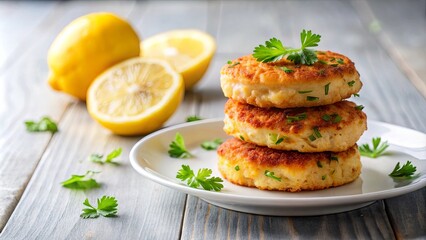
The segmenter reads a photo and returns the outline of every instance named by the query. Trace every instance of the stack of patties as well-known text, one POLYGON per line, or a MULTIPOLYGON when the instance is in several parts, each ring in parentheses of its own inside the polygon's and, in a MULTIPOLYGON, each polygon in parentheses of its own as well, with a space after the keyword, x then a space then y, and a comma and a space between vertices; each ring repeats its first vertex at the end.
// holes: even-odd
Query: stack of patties
POLYGON ((355 103, 344 100, 353 94, 357 94, 362 86, 358 73, 352 61, 343 55, 328 51, 326 52, 317 52, 318 61, 312 65, 297 65, 286 59, 271 63, 261 63, 251 55, 238 58, 221 69, 221 86, 225 96, 229 98, 225 106, 224 132, 234 137, 224 142, 218 149, 219 162, 218 166, 223 177, 235 184, 263 189, 295 192, 305 190, 318 190, 342 185, 353 181, 360 175, 361 169, 360 155, 356 143, 367 127, 366 116, 355 103))

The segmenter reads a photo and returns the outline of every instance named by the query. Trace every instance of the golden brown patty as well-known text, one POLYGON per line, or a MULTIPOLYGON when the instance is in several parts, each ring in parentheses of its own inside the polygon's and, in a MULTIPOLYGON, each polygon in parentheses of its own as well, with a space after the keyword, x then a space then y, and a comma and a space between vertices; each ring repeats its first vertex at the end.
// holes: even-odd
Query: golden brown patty
POLYGON ((295 150, 301 152, 344 151, 355 144, 363 133, 367 128, 367 119, 365 113, 355 108, 356 104, 349 101, 343 101, 328 105, 315 107, 282 109, 274 108, 261 108, 229 99, 225 105, 224 130, 227 134, 261 146, 267 146, 271 148, 285 150, 295 150))
POLYGON ((317 190, 339 186, 353 181, 360 175, 361 169, 360 157, 357 145, 355 145, 343 152, 302 153, 294 151, 284 151, 271 149, 266 147, 262 147, 233 138, 223 143, 217 150, 219 158, 218 167, 224 178, 235 184, 269 190, 277 190, 295 192, 305 190, 317 190))
POLYGON ((233 99, 260 107, 275 107, 279 108, 302 107, 317 106, 335 103, 344 99, 348 98, 353 94, 359 92, 362 86, 358 73, 352 61, 348 58, 340 54, 328 51, 317 53, 319 61, 310 66, 304 65, 297 65, 285 59, 271 63, 263 63, 259 62, 250 55, 241 57, 222 67, 221 72, 221 86, 225 96, 233 99))

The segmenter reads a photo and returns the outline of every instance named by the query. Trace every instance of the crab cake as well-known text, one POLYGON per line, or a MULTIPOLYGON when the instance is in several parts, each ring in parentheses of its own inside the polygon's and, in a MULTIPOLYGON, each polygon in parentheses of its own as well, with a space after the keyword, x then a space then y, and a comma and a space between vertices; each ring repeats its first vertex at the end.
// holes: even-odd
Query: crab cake
POLYGON ((345 56, 337 53, 328 51, 324 52, 317 52, 317 56, 319 61, 312 65, 296 65, 291 61, 284 59, 276 62, 266 63, 259 62, 251 55, 241 57, 222 67, 221 72, 221 86, 225 96, 233 99, 260 107, 269 107, 284 108, 317 106, 331 104, 345 99, 358 92, 362 86, 358 73, 353 62, 345 56))
POLYGON ((360 156, 357 145, 353 146, 346 151, 340 152, 302 153, 294 151, 282 151, 259 146, 233 138, 223 143, 217 150, 219 156, 218 167, 224 178, 235 184, 267 190, 276 190, 294 192, 305 190, 318 190, 340 186, 353 181, 360 175, 361 167, 360 156))
POLYGON ((295 150, 301 152, 343 151, 353 146, 358 140, 367 128, 367 118, 365 113, 356 109, 356 104, 349 101, 343 101, 328 105, 314 107, 281 109, 277 108, 261 108, 229 99, 225 105, 224 130, 227 134, 258 145, 283 150, 295 150))

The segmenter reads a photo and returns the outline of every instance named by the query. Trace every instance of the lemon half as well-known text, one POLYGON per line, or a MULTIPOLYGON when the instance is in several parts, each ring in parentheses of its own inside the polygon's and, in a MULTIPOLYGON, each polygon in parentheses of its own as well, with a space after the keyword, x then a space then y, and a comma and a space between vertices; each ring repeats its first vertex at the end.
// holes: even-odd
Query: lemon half
POLYGON ((172 68, 169 63, 163 60, 137 57, 125 61, 112 67, 97 77, 90 87, 87 93, 87 107, 90 115, 102 125, 110 130, 114 133, 122 135, 133 135, 146 134, 154 131, 161 127, 166 120, 174 113, 183 99, 184 91, 184 83, 181 75, 172 68))
POLYGON ((141 42, 141 55, 145 57, 160 58, 168 61, 183 77, 186 89, 190 89, 202 78, 208 67, 216 49, 216 45, 214 39, 208 34, 198 30, 188 29, 186 30, 177 30, 165 32, 148 38, 141 42))

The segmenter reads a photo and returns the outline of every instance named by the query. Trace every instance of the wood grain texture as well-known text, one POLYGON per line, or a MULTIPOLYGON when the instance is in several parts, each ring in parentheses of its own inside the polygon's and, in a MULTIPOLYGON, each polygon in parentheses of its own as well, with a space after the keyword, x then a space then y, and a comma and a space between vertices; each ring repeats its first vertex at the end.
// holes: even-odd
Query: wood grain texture
MULTIPOLYGON (((169 189, 143 178, 132 169, 128 160, 130 148, 142 137, 125 137, 115 136, 92 120, 86 110, 85 104, 49 89, 45 82, 47 75, 46 52, 53 39, 65 25, 78 16, 95 11, 112 11, 129 20, 143 39, 160 32, 178 28, 194 28, 206 31, 217 39, 218 49, 211 65, 202 81, 191 91, 186 92, 184 101, 165 127, 184 122, 187 116, 197 114, 204 118, 223 117, 223 106, 226 100, 220 89, 219 71, 226 61, 251 52, 255 46, 274 36, 282 39, 286 45, 299 45, 299 30, 305 28, 323 34, 319 48, 340 52, 348 56, 355 62, 364 83, 360 98, 351 99, 364 106, 369 119, 384 121, 426 132, 426 100, 409 81, 410 76, 401 67, 401 63, 390 55, 388 47, 383 45, 377 35, 369 31, 366 18, 354 2, 333 0, 305 1, 158 1, 126 2, 71 1, 31 3, 0 2, 0 13, 11 12, 11 15, 0 14, 0 33, 8 33, 16 20, 29 27, 27 32, 17 28, 6 40, 0 39, 0 80, 0 150, 0 228, 7 222, 0 239, 289 239, 293 238, 312 239, 378 239, 425 238, 426 188, 399 197, 376 202, 364 208, 344 213, 311 217, 275 217, 246 214, 215 207, 197 198, 169 189), (103 195, 115 195, 119 203, 119 217, 82 220, 79 216, 86 196, 92 202, 103 195), (102 184, 101 188, 88 191, 74 191, 61 187, 60 182, 75 174, 82 174, 87 170, 101 170, 95 178, 102 184), (37 117, 48 115, 59 122, 60 132, 54 135, 26 133, 22 121, 37 117), (91 153, 106 153, 117 147, 123 147, 123 153, 118 166, 99 165, 86 160, 91 153), (16 61, 9 60, 16 55, 16 61)), ((382 31, 405 51, 405 46, 413 48, 421 46, 422 42, 407 43, 410 39, 400 36, 392 37, 399 32, 389 30, 390 25, 383 25, 382 31)), ((391 14, 381 11, 381 4, 366 2, 377 18, 384 22, 391 14)), ((412 5, 403 7, 405 13, 412 10, 412 5)), ((408 22, 414 22, 421 27, 421 22, 408 18, 408 22)), ((420 61, 426 61, 426 55, 419 55, 420 61)), ((405 21, 400 15, 395 21, 405 21)), ((414 0, 417 7, 423 2, 414 0)), ((390 6, 399 6, 396 0, 390 6)), ((407 65, 414 69, 411 62, 407 61, 407 65)))

